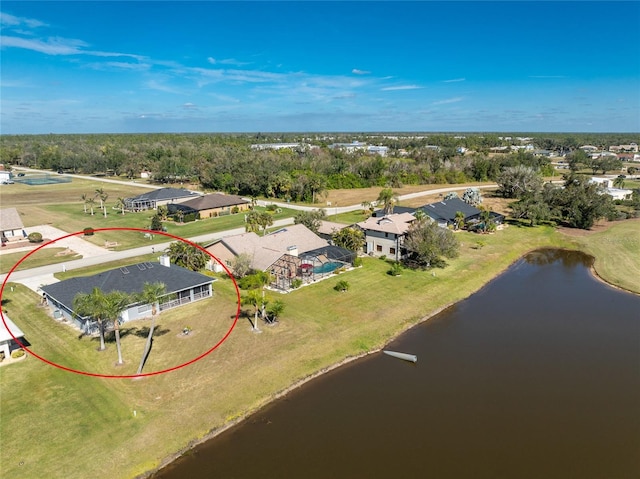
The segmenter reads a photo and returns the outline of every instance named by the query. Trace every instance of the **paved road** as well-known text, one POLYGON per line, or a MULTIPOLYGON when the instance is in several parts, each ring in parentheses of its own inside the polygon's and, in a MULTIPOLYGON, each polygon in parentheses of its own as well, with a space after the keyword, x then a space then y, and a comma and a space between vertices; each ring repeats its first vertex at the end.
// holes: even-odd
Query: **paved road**
MULTIPOLYGON (((78 253, 84 255, 82 259, 75 260, 60 264, 51 265, 15 272, 11 276, 11 281, 20 282, 28 286, 35 291, 42 285, 48 284, 57 281, 52 274, 65 270, 72 270, 136 256, 151 253, 153 247, 147 246, 121 251, 109 251, 90 244, 78 237, 69 238, 69 247, 78 253)), ((468 186, 451 186, 425 191, 412 193, 399 196, 400 200, 412 199, 423 196, 430 196, 444 194, 449 192, 465 190, 468 186)), ((152 185, 112 179, 69 174, 64 176, 127 185, 133 185, 153 189, 162 188, 163 186, 152 185)), ((244 227, 231 230, 203 235, 188 239, 195 242, 205 242, 245 232, 244 227)), ((259 200, 258 204, 262 206, 274 204, 280 207, 306 211, 317 209, 317 207, 306 206, 272 201, 259 200)), ((332 214, 336 214, 354 211, 362 208, 361 204, 328 208, 332 214)), ((60 231, 43 232, 41 226, 36 229, 46 237, 53 239, 58 238, 67 234, 60 231)), ((284 226, 293 223, 293 217, 274 222, 274 226, 284 226)), ((38 173, 51 173, 50 171, 16 167, 16 170, 38 173)), ((157 252, 167 249, 171 241, 165 243, 152 245, 157 252)), ((479 186, 480 189, 495 188, 499 185, 492 184, 479 186)), ((1 274, 0 284, 6 280, 8 274, 1 274)), ((58 247, 63 243, 53 245, 58 247)))
MULTIPOLYGON (((39 267, 15 272, 11 274, 10 281, 23 283, 35 291, 42 285, 49 284, 57 281, 52 274, 66 270, 72 270, 132 257, 152 253, 152 247, 154 252, 160 252, 169 247, 172 241, 120 251, 110 251, 91 245, 98 250, 89 248, 85 249, 79 247, 80 251, 84 251, 86 256, 80 259, 67 262, 39 267)), ((246 229, 242 227, 235 229, 188 238, 191 242, 206 242, 228 236, 244 233, 246 229)), ((293 224, 293 217, 274 221, 275 228, 293 224)), ((7 273, 0 275, 0 284, 6 280, 7 273)), ((86 243, 88 243, 78 237, 74 239, 86 243)), ((67 233, 62 232, 61 237, 67 233)), ((72 249, 76 250, 74 245, 72 249)))
MULTIPOLYGON (((296 205, 283 202, 279 202, 268 200, 258 200, 258 205, 260 206, 275 205, 279 207, 305 211, 309 211, 319 209, 325 209, 328 214, 339 214, 358 210, 362 209, 362 205, 358 204, 349 206, 339 207, 324 207, 296 205)), ((443 194, 450 192, 467 190, 468 186, 450 186, 452 187, 447 187, 401 195, 398 197, 400 201, 425 196, 429 196, 443 194)), ((488 189, 497 188, 498 184, 491 184, 487 185, 476 186, 480 189, 488 189)))

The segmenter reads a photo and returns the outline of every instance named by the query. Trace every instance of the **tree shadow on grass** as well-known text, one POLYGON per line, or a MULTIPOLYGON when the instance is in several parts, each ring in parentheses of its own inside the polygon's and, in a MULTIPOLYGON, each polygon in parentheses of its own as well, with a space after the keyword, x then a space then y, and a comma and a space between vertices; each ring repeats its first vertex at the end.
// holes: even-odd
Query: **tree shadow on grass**
MULTIPOLYGON (((120 327, 120 336, 121 340, 127 336, 132 335, 142 338, 146 338, 148 336, 150 328, 145 326, 141 328, 134 327, 124 328, 120 327)), ((105 333, 105 343, 115 343, 115 332, 116 331, 112 330, 105 333)), ((161 336, 166 334, 170 332, 170 329, 162 329, 157 326, 154 330, 154 336, 161 336)), ((92 341, 99 341, 99 336, 97 337, 92 337, 92 341)))
MULTIPOLYGON (((144 326, 146 327, 139 328, 135 328, 135 332, 132 334, 134 334, 138 337, 146 338, 148 336, 150 329, 150 327, 144 326)), ((170 329, 162 329, 158 326, 155 326, 153 336, 155 337, 159 336, 163 336, 171 331, 170 329)))

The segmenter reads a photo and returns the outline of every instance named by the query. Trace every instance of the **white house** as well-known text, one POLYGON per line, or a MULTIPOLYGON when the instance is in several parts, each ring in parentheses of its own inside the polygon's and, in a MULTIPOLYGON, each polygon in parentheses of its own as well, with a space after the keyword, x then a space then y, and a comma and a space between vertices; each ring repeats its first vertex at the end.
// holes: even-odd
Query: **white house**
MULTIPOLYGON (((168 293, 159 301, 159 310, 161 311, 212 297, 213 293, 212 283, 215 279, 170 263, 168 256, 162 256, 159 262, 145 262, 113 269, 92 276, 76 277, 40 287, 48 304, 52 308, 55 317, 62 317, 86 333, 95 332, 96 324, 93 318, 81 317, 74 312, 73 305, 74 299, 78 293, 87 294, 97 287, 105 293, 116 291, 122 291, 128 294, 142 293, 145 283, 163 283, 168 293)), ((119 317, 124 322, 150 316, 152 309, 151 304, 133 303, 119 317)))
POLYGON ((5 242, 20 239, 24 237, 23 230, 24 227, 19 214, 16 208, 8 208, 0 210, 0 237, 1 235, 3 246, 5 242))
POLYGON ((405 212, 403 213, 391 214, 380 217, 371 217, 364 221, 356 224, 365 232, 366 249, 365 253, 375 256, 386 256, 394 259, 397 261, 403 257, 404 245, 404 239, 411 223, 417 219, 411 213, 405 212))
POLYGON ((24 334, 19 327, 15 325, 7 315, 3 313, 4 322, 0 321, 0 352, 3 353, 5 358, 9 358, 12 351, 21 347, 13 338, 17 338, 19 340, 24 337, 24 334))

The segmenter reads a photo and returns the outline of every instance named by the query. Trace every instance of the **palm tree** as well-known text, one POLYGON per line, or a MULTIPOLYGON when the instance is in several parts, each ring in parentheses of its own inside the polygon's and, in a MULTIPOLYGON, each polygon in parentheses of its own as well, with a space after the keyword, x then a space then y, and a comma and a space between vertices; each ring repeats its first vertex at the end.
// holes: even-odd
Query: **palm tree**
POLYGON ((371 202, 369 201, 364 201, 360 204, 363 208, 363 214, 369 216, 372 214, 373 206, 371 202))
POLYGON ((91 293, 77 293, 73 300, 73 308, 75 313, 82 317, 90 317, 98 322, 100 339, 100 346, 99 350, 102 351, 106 349, 104 335, 103 309, 104 301, 104 293, 99 288, 94 287, 91 293))
POLYGON ((260 212, 252 210, 245 215, 245 228, 246 232, 252 232, 256 233, 259 232, 260 228, 259 220, 260 212))
POLYGON ((120 315, 126 310, 128 305, 132 303, 132 297, 126 293, 119 291, 112 291, 104 296, 103 311, 105 319, 113 321, 118 358, 118 365, 124 364, 123 363, 120 340, 120 332, 119 328, 120 320, 120 315))
POLYGON ((171 242, 166 252, 174 264, 184 267, 193 271, 199 271, 205 267, 209 258, 208 254, 196 246, 190 244, 182 241, 171 242))
POLYGON ((269 212, 265 211, 260 213, 259 214, 258 223, 261 228, 262 228, 263 232, 263 237, 266 233, 266 231, 268 227, 273 225, 274 219, 273 221, 273 217, 269 212))
POLYGON ((145 282, 143 291, 136 296, 137 300, 142 303, 151 305, 152 320, 142 357, 136 374, 140 374, 150 351, 155 325, 155 316, 157 312, 157 308, 160 298, 166 295, 166 288, 165 284, 160 282, 152 283, 145 282))
POLYGON ((621 189, 624 188, 626 176, 620 175, 614 180, 613 185, 616 189, 617 188, 621 189))
POLYGON ((100 207, 102 210, 103 206, 103 201, 104 203, 103 197, 105 197, 105 193, 103 188, 99 188, 95 190, 95 193, 94 198, 99 198, 100 200, 100 207))
POLYGON ((421 221, 426 219, 427 216, 424 210, 422 209, 417 209, 414 213, 414 217, 415 217, 417 221, 421 221))
POLYGON ((379 195, 377 200, 378 204, 382 204, 385 215, 392 214, 395 204, 399 200, 391 188, 385 188, 380 191, 379 195))
POLYGON ((86 215, 87 211, 87 195, 83 193, 81 197, 83 201, 84 212, 86 215))
POLYGON ((124 198, 120 197, 118 197, 117 200, 115 207, 117 209, 121 209, 121 214, 124 215, 125 215, 125 202, 124 198))
POLYGON ((254 316, 253 331, 259 331, 257 323, 258 316, 263 299, 261 294, 259 290, 255 289, 254 290, 250 290, 247 294, 241 297, 241 305, 248 305, 254 307, 254 316))
POLYGON ((456 229, 460 229, 464 227, 464 221, 465 217, 464 213, 460 211, 456 211, 455 217, 454 219, 455 227, 456 229))
POLYGON ((285 303, 281 300, 277 300, 270 304, 270 305, 268 309, 268 313, 270 314, 271 318, 270 322, 276 322, 278 318, 283 312, 285 308, 285 303))
POLYGON ((93 215, 94 215, 94 211, 95 199, 90 197, 87 197, 85 201, 86 201, 87 204, 89 204, 90 210, 90 214, 93 215))

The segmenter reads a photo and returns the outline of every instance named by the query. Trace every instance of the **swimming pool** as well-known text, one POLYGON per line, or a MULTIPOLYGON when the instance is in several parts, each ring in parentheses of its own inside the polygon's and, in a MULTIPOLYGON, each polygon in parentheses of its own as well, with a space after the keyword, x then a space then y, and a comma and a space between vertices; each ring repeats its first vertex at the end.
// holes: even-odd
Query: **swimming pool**
POLYGON ((340 267, 344 266, 344 264, 340 262, 329 262, 313 268, 313 273, 316 274, 320 274, 333 272, 336 269, 340 267))

